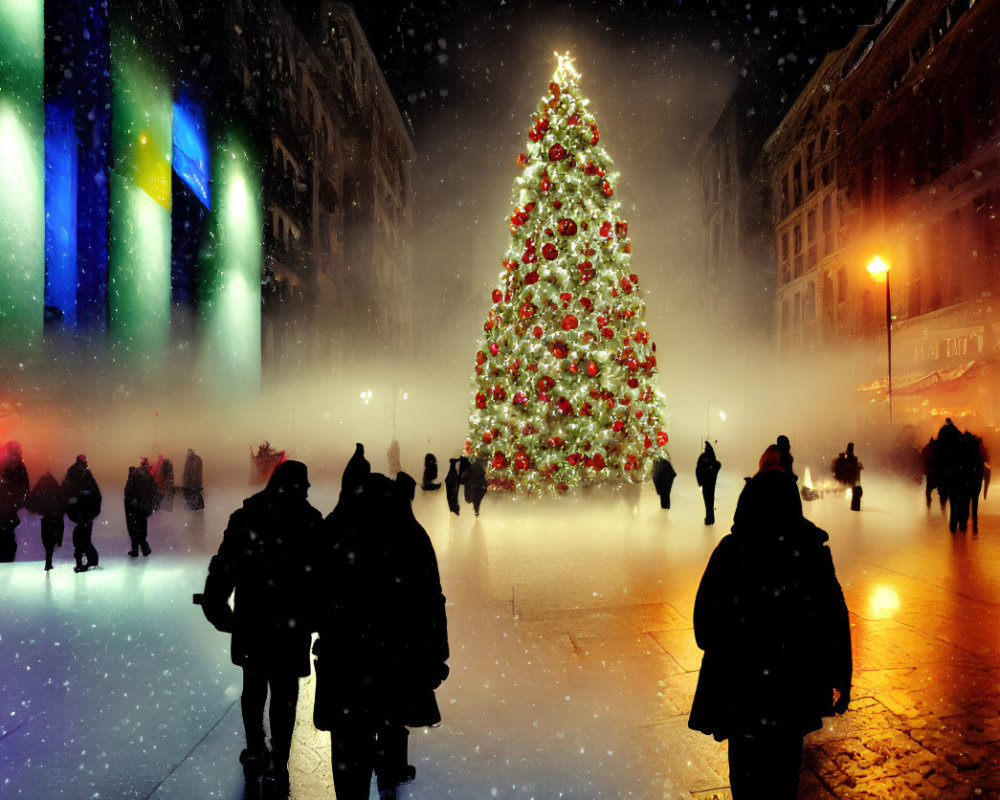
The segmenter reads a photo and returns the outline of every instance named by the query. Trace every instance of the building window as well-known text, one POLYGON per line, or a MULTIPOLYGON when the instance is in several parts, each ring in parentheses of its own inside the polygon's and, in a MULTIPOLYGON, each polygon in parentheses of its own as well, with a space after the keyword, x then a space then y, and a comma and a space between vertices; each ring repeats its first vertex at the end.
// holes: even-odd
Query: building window
POLYGON ((794 265, 794 277, 798 277, 802 274, 804 258, 803 253, 803 243, 801 225, 795 225, 793 231, 794 265))
POLYGON ((802 162, 800 160, 795 162, 793 169, 793 207, 797 208, 802 202, 802 162))
POLYGON ((789 238, 787 230, 781 234, 780 241, 780 284, 786 284, 791 280, 790 267, 789 238))
POLYGON ((827 194, 823 201, 822 208, 822 225, 824 240, 824 255, 829 255, 834 252, 836 245, 836 233, 833 220, 833 194, 827 194))

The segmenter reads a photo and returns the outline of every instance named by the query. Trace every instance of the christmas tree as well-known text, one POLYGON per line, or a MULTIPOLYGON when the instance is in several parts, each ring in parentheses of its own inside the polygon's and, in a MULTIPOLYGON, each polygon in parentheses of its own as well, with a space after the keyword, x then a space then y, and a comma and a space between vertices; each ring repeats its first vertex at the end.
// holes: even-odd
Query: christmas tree
POLYGON ((527 151, 516 158, 522 170, 514 185, 514 208, 509 221, 510 239, 476 359, 467 455, 485 464, 491 488, 536 493, 547 490, 562 492, 582 484, 619 485, 646 480, 656 459, 666 457, 663 400, 658 388, 655 347, 646 328, 644 304, 630 262, 631 243, 614 189, 616 178, 586 98, 579 91, 577 74, 568 55, 559 57, 558 67, 529 129, 527 151))

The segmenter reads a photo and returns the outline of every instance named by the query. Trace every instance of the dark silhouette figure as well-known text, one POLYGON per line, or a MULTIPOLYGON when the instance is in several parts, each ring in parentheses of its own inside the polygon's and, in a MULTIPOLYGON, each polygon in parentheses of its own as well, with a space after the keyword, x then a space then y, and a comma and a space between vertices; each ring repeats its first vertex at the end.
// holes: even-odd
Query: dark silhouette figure
POLYGON ((424 461, 424 466, 421 484, 421 489, 425 491, 433 491, 441 488, 441 483, 436 482, 438 475, 438 466, 436 458, 432 453, 426 453, 424 461))
POLYGON ((68 469, 62 484, 63 493, 66 500, 66 515, 75 525, 73 533, 74 556, 76 563, 74 571, 81 572, 98 566, 99 555, 92 542, 92 529, 94 520, 101 512, 102 497, 98 485, 89 468, 85 454, 80 454, 68 469))
POLYGON ((939 429, 933 453, 932 471, 935 477, 935 485, 938 490, 942 511, 946 508, 949 500, 950 485, 947 477, 954 459, 955 459, 961 437, 961 433, 949 416, 939 429))
POLYGON ((324 587, 315 604, 321 609, 315 649, 317 685, 314 721, 317 728, 331 731, 334 789, 339 800, 367 800, 373 771, 382 800, 395 799, 397 786, 415 778, 415 769, 407 763, 407 728, 439 724, 441 718, 433 691, 448 674, 447 623, 436 558, 429 537, 413 516, 411 506, 416 484, 410 476, 401 472, 395 481, 371 471, 359 447, 344 473, 339 503, 326 520, 325 551, 317 586, 324 587))
POLYGON ((128 555, 134 558, 138 556, 140 549, 144 557, 152 552, 148 542, 148 519, 157 506, 158 494, 156 482, 146 466, 129 467, 128 477, 124 489, 124 502, 126 525, 131 544, 128 555))
POLYGON ((652 471, 652 481, 655 489, 659 497, 661 509, 670 509, 670 496, 673 483, 676 477, 676 472, 669 460, 666 458, 655 460, 652 471))
POLYGON ((7 442, 0 456, 0 562, 13 562, 16 556, 17 542, 15 532, 20 523, 19 510, 25 506, 30 490, 29 476, 23 461, 21 447, 18 442, 12 440, 7 442))
POLYGON ((860 512, 860 504, 863 491, 860 485, 860 476, 863 466, 859 461, 854 451, 854 443, 848 443, 846 451, 839 453, 832 465, 833 477, 840 483, 851 488, 851 510, 860 512))
POLYGON ((705 508, 705 525, 712 525, 715 521, 715 493, 718 474, 721 468, 721 464, 716 458, 714 449, 710 443, 706 441, 704 451, 697 459, 695 472, 698 485, 701 487, 705 508))
POLYGON ((449 458, 449 470, 445 478, 446 497, 449 508, 452 513, 459 515, 460 511, 459 496, 459 488, 460 484, 458 467, 459 463, 459 458, 449 458))
POLYGON ((28 496, 26 506, 27 510, 40 516, 41 539, 45 553, 45 571, 53 569, 52 561, 55 547, 61 546, 64 533, 64 517, 66 505, 61 486, 51 472, 47 470, 38 480, 28 496))
POLYGON ((794 459, 791 453, 790 442, 789 438, 784 435, 779 435, 776 440, 776 446, 779 452, 781 461, 781 467, 793 480, 797 481, 797 476, 793 470, 793 465, 794 459))
POLYGON ((462 456, 459 466, 459 482, 464 486, 464 498, 466 502, 472 504, 475 516, 479 516, 481 503, 488 489, 488 482, 486 478, 485 465, 482 461, 472 461, 462 456))
POLYGON ((208 620, 220 631, 232 633, 231 660, 244 671, 241 704, 247 746, 239 755, 248 783, 254 783, 273 764, 264 786, 278 797, 287 797, 289 782, 287 763, 291 745, 300 678, 310 675, 309 648, 314 625, 311 618, 311 587, 322 515, 306 500, 309 484, 306 464, 288 459, 277 466, 263 490, 250 497, 230 517, 217 554, 210 561, 203 596, 197 597, 208 620), (270 751, 265 744, 264 715, 269 693, 270 751), (227 603, 233 594, 233 607, 227 603))
POLYGON ((721 741, 728 739, 731 786, 734 800, 756 799, 793 800, 797 795, 804 735, 821 727, 823 717, 845 712, 851 696, 852 660, 848 613, 824 532, 803 517, 795 481, 781 468, 781 454, 773 444, 761 458, 759 471, 748 480, 738 502, 731 533, 721 540, 709 560, 695 599, 694 618, 695 638, 704 655, 688 725, 721 741))
POLYGON ((938 482, 939 474, 936 453, 936 441, 932 436, 926 445, 921 449, 920 453, 923 470, 925 477, 925 494, 926 506, 930 510, 933 489, 938 489, 943 511, 946 502, 938 482))
POLYGON ((948 457, 941 480, 948 488, 949 520, 949 528, 952 534, 958 531, 966 532, 971 513, 974 533, 978 533, 978 505, 979 495, 984 486, 984 479, 987 471, 988 455, 981 439, 974 434, 966 431, 960 437, 948 457))
POLYGON ((188 508, 195 511, 204 509, 203 488, 203 463, 202 458, 189 448, 187 452, 182 475, 182 483, 185 500, 188 508))
POLYGON ((164 458, 156 475, 157 491, 157 510, 171 511, 172 507, 175 488, 175 478, 172 460, 168 458, 164 458))

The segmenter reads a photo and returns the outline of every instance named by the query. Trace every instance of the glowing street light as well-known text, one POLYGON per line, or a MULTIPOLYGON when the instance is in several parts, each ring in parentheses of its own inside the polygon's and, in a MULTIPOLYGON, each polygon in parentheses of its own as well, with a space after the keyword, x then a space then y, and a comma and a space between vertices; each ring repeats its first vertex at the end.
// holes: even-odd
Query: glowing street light
POLYGON ((892 352, 891 345, 891 310, 889 273, 891 265, 880 257, 877 254, 867 266, 867 270, 876 279, 881 280, 880 276, 884 276, 886 291, 886 313, 888 378, 887 391, 890 425, 892 422, 892 409, 891 356, 892 352))

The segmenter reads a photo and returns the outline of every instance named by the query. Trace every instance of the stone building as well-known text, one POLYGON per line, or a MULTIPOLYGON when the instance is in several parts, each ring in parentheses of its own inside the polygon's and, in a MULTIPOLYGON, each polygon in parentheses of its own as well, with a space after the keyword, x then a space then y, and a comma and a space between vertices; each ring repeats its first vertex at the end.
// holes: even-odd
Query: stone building
POLYGON ((828 55, 765 146, 762 161, 771 176, 776 262, 775 330, 781 355, 821 357, 843 344, 869 356, 857 375, 874 398, 885 399, 888 380, 886 352, 886 283, 877 283, 865 268, 876 255, 887 263, 892 323, 892 389, 898 412, 916 419, 935 411, 965 415, 977 408, 992 424, 999 422, 987 379, 996 356, 997 324, 993 296, 1000 278, 998 211, 1000 197, 1000 4, 994 0, 909 0, 889 4, 875 24, 860 28, 846 48, 828 55))

